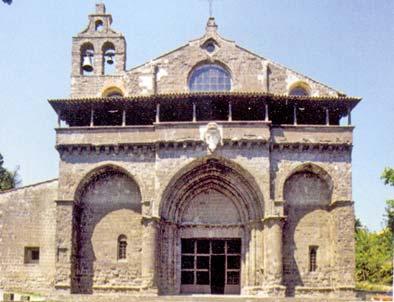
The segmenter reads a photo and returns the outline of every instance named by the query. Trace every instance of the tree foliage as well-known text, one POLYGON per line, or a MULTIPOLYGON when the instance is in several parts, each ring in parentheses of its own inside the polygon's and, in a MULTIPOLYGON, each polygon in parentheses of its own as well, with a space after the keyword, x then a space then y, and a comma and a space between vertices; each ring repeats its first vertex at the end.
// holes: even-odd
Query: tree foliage
MULTIPOLYGON (((366 282, 376 284, 382 284, 391 285, 393 281, 393 267, 394 233, 394 200, 387 200, 384 217, 385 219, 385 228, 379 232, 371 232, 366 228, 362 226, 360 220, 356 219, 355 227, 356 233, 356 280, 359 282, 366 282)), ((385 168, 381 177, 386 185, 394 186, 394 169, 390 168, 385 168)))
POLYGON ((391 231, 387 228, 380 232, 371 232, 364 228, 359 228, 356 233, 356 280, 359 282, 367 282, 377 284, 383 284, 388 285, 392 284, 393 279, 392 274, 392 259, 393 255, 391 231))
POLYGON ((12 4, 12 0, 2 0, 3 2, 8 4, 8 5, 12 4))
POLYGON ((2 156, 0 153, 0 191, 8 190, 14 188, 21 183, 18 175, 18 169, 14 170, 15 171, 10 171, 3 167, 4 161, 2 156))
MULTIPOLYGON (((394 201, 393 199, 391 200, 386 200, 385 217, 387 227, 391 230, 391 232, 394 240, 394 201)), ((385 186, 386 185, 394 186, 394 169, 392 168, 388 168, 386 167, 383 172, 381 177, 384 182, 385 186)))

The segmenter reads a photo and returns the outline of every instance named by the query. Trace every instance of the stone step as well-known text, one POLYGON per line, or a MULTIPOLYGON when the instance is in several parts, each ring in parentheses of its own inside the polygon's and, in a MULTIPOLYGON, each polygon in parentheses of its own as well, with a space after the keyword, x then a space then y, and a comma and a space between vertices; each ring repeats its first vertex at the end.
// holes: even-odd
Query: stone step
POLYGON ((52 297, 50 301, 69 302, 170 302, 168 301, 175 302, 358 302, 362 300, 335 299, 323 298, 278 298, 243 296, 219 295, 196 295, 164 296, 152 297, 154 296, 135 296, 115 294, 110 294, 106 295, 80 295, 62 296, 52 297))

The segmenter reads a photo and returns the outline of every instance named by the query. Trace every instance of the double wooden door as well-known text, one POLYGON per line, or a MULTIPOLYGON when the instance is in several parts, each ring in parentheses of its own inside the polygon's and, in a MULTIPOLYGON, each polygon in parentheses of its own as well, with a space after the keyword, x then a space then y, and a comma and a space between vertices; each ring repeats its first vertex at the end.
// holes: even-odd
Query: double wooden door
POLYGON ((241 238, 222 239, 184 238, 181 242, 181 293, 188 293, 223 294, 240 294, 241 258, 241 238))

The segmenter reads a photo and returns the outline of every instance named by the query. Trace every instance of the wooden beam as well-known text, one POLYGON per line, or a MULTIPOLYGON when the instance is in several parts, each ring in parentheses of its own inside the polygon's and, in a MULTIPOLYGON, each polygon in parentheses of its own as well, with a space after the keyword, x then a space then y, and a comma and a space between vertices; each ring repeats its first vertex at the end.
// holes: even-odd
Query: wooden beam
POLYGON ((94 127, 94 110, 92 107, 91 109, 90 123, 90 127, 94 127))
POLYGON ((231 122, 232 120, 232 104, 230 100, 229 102, 229 109, 228 107, 229 112, 228 117, 228 121, 231 122))
POLYGON ((193 120, 191 121, 196 122, 197 121, 196 114, 196 104, 197 103, 193 102, 193 120))
POLYGON ((160 103, 157 103, 156 106, 156 123, 160 123, 160 103))

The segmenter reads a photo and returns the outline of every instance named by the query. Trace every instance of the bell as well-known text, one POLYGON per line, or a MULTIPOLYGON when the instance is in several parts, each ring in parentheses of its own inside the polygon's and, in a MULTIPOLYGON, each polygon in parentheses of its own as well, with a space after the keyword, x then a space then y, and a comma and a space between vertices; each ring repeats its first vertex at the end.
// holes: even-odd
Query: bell
POLYGON ((107 59, 107 63, 110 65, 114 64, 114 61, 112 53, 111 55, 108 55, 107 59))
POLYGON ((82 69, 87 72, 91 72, 93 71, 92 60, 91 56, 84 56, 82 65, 82 69))

